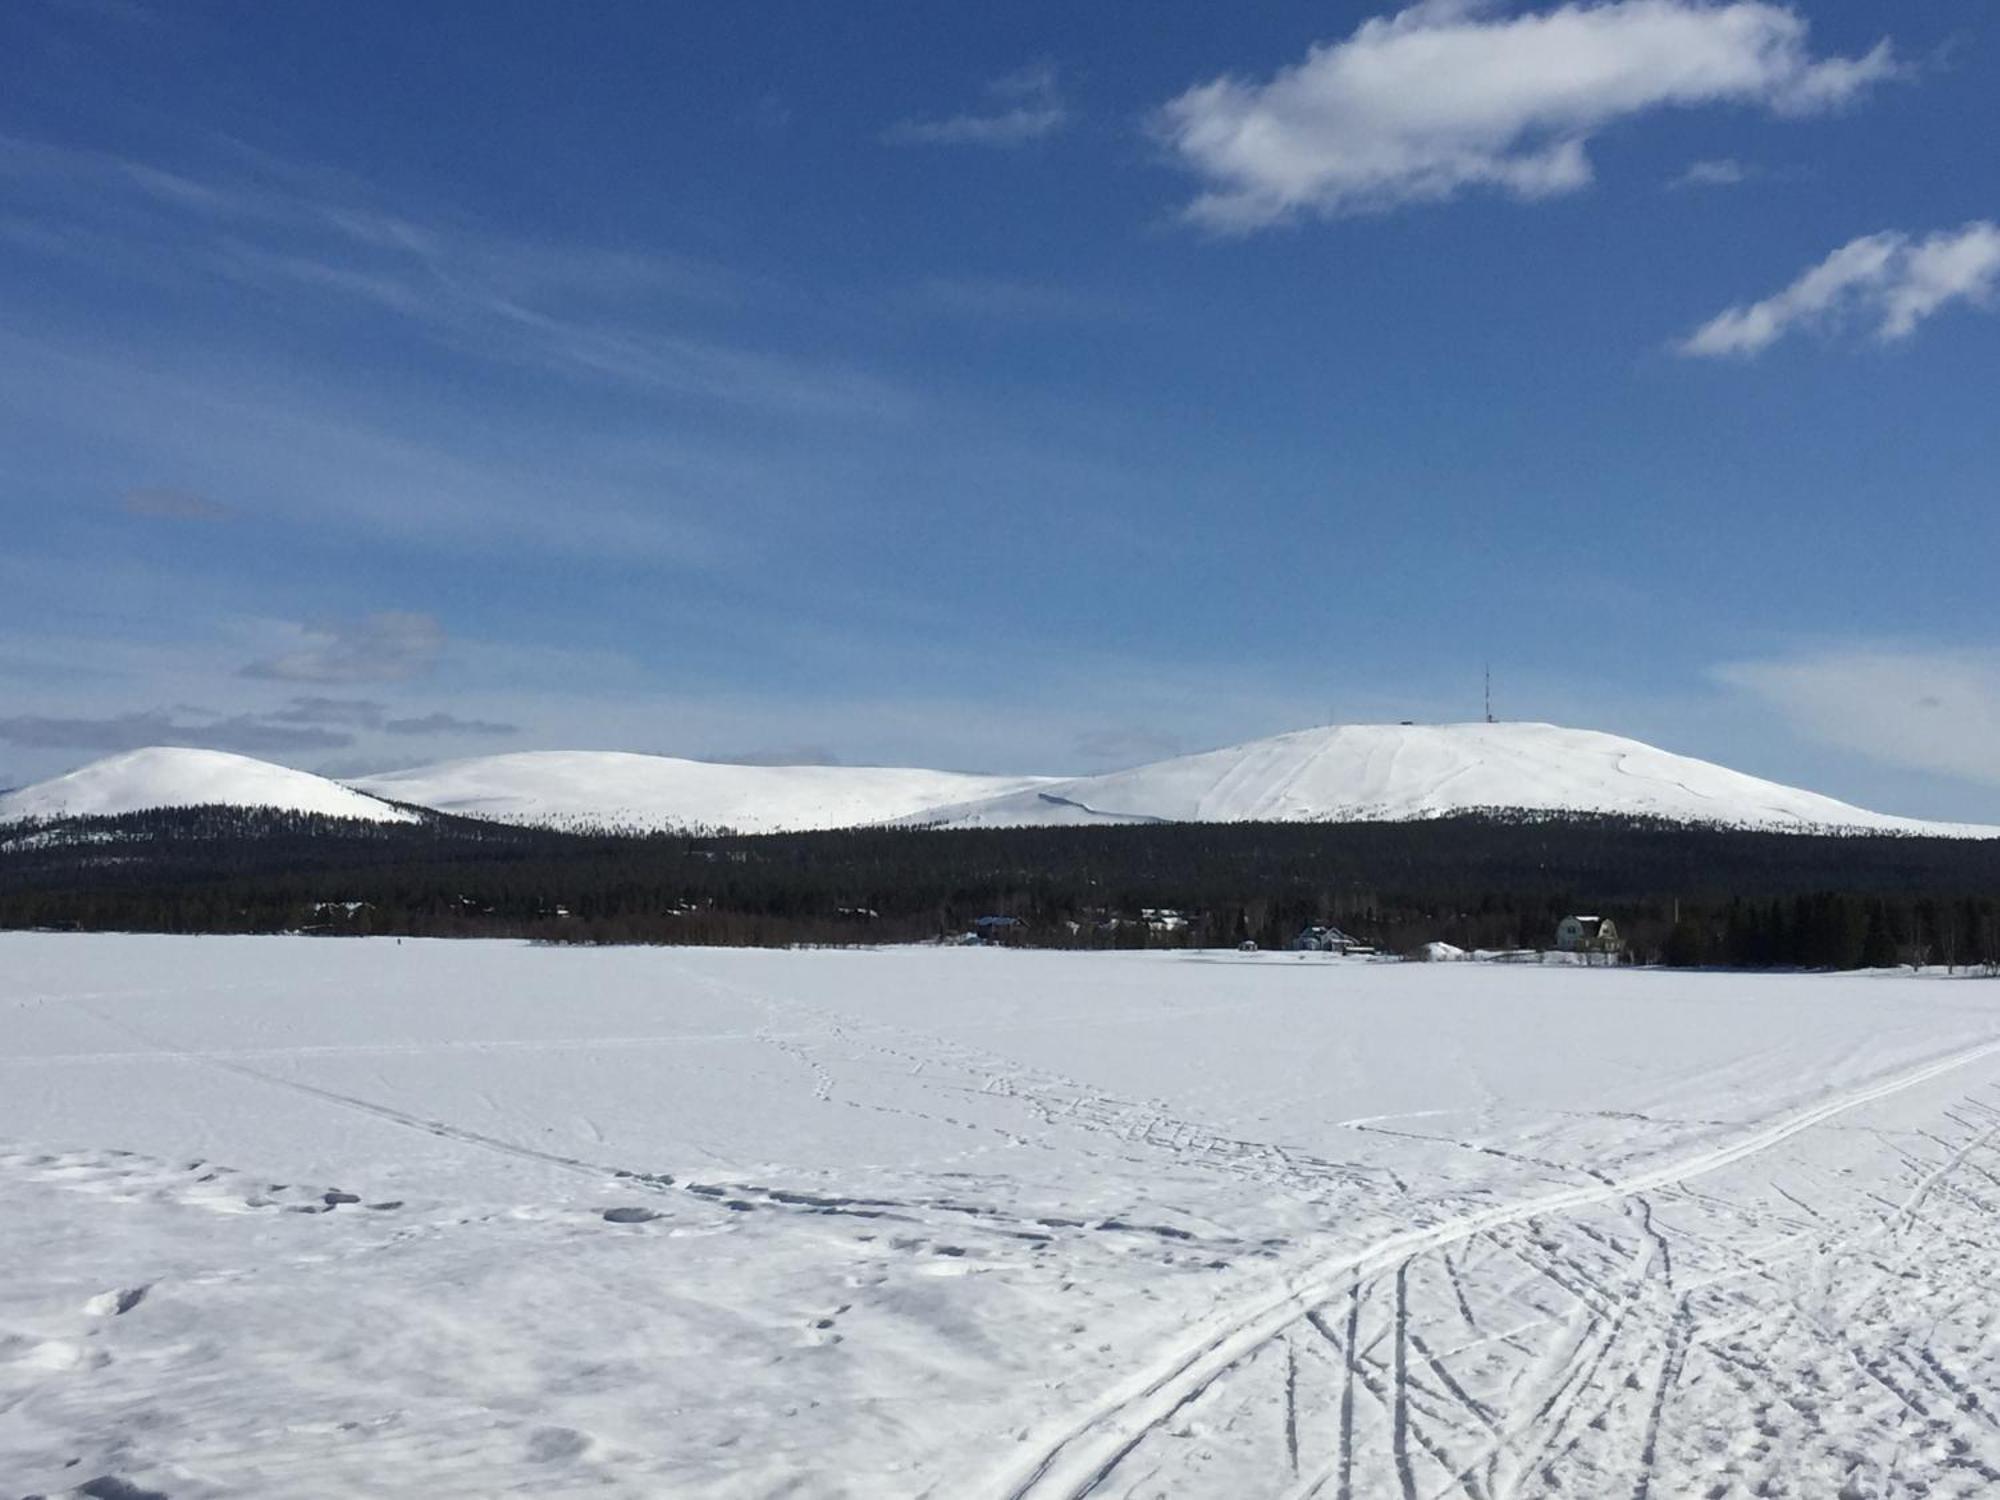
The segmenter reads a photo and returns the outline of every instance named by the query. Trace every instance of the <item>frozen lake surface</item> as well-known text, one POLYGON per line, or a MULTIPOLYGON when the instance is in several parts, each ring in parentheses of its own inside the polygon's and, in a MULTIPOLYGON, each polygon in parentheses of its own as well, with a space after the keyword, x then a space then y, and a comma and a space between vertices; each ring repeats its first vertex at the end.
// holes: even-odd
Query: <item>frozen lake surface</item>
POLYGON ((515 944, 0 934, 0 1496, 654 1496, 1055 1497, 1978 1496, 2000 1485, 2000 983, 1938 976, 1755 976, 1362 963, 1287 955, 537 949, 515 944))

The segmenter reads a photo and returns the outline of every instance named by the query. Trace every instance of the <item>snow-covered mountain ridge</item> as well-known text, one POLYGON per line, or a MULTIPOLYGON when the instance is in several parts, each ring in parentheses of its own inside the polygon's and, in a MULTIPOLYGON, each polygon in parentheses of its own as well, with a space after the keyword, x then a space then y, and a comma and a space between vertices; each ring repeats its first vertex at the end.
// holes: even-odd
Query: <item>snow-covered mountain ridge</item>
POLYGON ((946 827, 1082 824, 1103 822, 1398 821, 1485 810, 1602 814, 1764 830, 1887 832, 1960 837, 2000 837, 2000 828, 1889 816, 1611 734, 1538 723, 1465 723, 1441 725, 1342 725, 1305 730, 1102 775, 1077 778, 960 806, 932 809, 920 821, 946 827))
POLYGON ((991 776, 919 769, 825 765, 745 766, 623 752, 533 751, 449 761, 352 780, 351 785, 370 794, 460 815, 529 823, 644 829, 705 828, 752 833, 825 829, 891 822, 937 806, 984 800, 1028 789, 1049 779, 1029 776, 991 776))
POLYGON ((261 808, 381 822, 414 822, 416 815, 328 779, 302 771, 228 752, 180 747, 148 747, 110 756, 58 777, 0 795, 0 822, 116 815, 170 807, 216 805, 261 808))
POLYGON ((919 827, 1037 826, 1115 822, 1344 822, 1413 820, 1473 811, 1646 817, 1691 824, 1797 832, 1878 832, 1973 838, 2000 838, 2000 828, 1885 815, 1615 735, 1534 723, 1345 726, 1316 728, 1088 777, 991 776, 910 768, 729 765, 623 752, 535 751, 449 761, 338 782, 220 751, 159 748, 130 752, 0 797, 0 821, 124 812, 197 803, 224 803, 392 821, 410 818, 391 801, 459 815, 554 826, 778 832, 889 824, 919 827))

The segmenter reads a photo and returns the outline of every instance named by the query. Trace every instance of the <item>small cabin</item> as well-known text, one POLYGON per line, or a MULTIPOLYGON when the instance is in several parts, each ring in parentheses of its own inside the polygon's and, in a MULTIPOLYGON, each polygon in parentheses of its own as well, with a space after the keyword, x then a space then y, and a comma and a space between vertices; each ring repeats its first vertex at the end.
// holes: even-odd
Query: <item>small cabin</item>
POLYGON ((1563 952, 1614 953, 1622 949, 1622 939, 1614 922, 1609 918, 1591 915, 1570 915, 1560 920, 1556 933, 1556 947, 1563 952))
POLYGON ((1026 923, 1020 918, 1010 915, 988 915, 976 918, 973 925, 973 935, 976 941, 987 943, 997 943, 1015 940, 1026 930, 1026 923))
POLYGON ((1371 955, 1376 951, 1373 947, 1354 938, 1336 927, 1315 925, 1304 928, 1294 940, 1292 946, 1297 951, 1360 955, 1371 955))

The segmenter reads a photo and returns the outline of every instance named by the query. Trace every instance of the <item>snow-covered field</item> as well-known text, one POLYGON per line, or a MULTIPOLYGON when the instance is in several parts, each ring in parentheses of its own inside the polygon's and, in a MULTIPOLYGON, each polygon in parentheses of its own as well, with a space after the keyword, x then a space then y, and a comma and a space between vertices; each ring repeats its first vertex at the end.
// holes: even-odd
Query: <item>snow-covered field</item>
POLYGON ((1940 977, 1734 976, 1359 962, 1277 955, 552 950, 497 943, 0 935, 0 1495, 485 1497, 495 1495, 977 1497, 1975 1496, 2000 1488, 2000 984, 1940 977))

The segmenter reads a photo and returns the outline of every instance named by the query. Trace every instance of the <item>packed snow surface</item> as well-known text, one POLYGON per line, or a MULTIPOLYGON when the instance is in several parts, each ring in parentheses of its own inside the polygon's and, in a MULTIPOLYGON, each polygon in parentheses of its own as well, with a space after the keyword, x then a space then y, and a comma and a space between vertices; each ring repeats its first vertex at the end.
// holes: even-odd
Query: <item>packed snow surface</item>
POLYGON ((174 747, 149 747, 107 757, 65 775, 0 795, 0 821, 115 815, 173 807, 217 804, 263 808, 381 822, 412 821, 415 815, 322 777, 245 756, 215 750, 174 747))
POLYGON ((1470 723, 1443 725, 1344 725, 1307 730, 1118 772, 1043 785, 959 807, 935 809, 917 820, 948 826, 1002 826, 1105 822, 1365 821, 1425 818, 1471 810, 1503 809, 1631 815, 1747 828, 1887 831, 1955 836, 2000 836, 2000 828, 1934 823, 1884 815, 1610 734, 1535 723, 1470 723))
POLYGON ((3 934, 0 945, 0 1490, 9 1495, 221 1497, 930 1497, 935 1500, 1445 1496, 1987 1497, 1999 1491, 2000 990, 1994 981, 1933 976, 1744 976, 1470 964, 1391 965, 1298 954, 1057 954, 978 949, 788 952, 537 948, 501 943, 3 934))
POLYGON ((463 759, 356 779, 351 784, 362 791, 451 813, 524 822, 648 828, 724 828, 749 833, 837 828, 892 821, 937 804, 990 797, 1034 785, 1047 778, 975 775, 917 769, 833 766, 745 766, 621 752, 541 751, 463 759))

